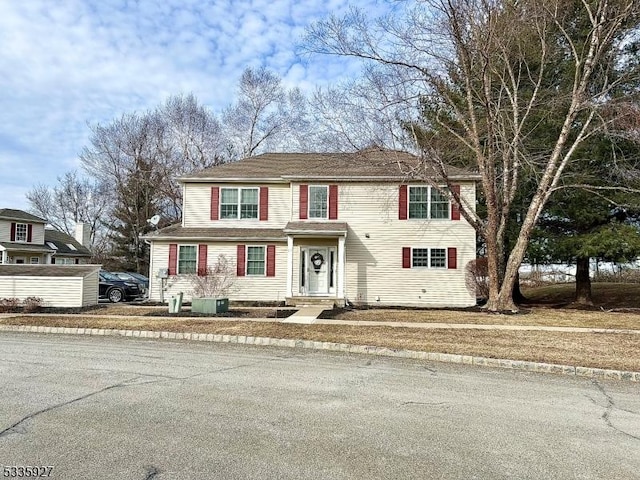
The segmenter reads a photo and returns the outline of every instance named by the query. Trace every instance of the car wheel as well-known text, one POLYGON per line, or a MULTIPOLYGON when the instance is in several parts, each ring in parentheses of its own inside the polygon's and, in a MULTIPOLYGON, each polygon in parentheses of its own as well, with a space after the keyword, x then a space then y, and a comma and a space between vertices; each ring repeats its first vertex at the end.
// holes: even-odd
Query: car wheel
POLYGON ((122 301, 124 297, 124 295, 123 291, 117 288, 114 288, 109 291, 107 296, 108 296, 109 301, 113 303, 117 303, 122 301))

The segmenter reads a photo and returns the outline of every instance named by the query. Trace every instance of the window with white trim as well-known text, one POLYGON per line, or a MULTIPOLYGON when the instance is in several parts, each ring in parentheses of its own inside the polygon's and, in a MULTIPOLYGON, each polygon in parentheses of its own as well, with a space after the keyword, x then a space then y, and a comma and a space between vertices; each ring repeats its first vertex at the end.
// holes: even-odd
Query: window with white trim
POLYGON ((197 247, 194 245, 180 245, 179 247, 177 271, 178 274, 195 274, 197 267, 197 247))
POLYGON ((264 246, 247 246, 246 265, 246 275, 265 275, 265 268, 266 264, 265 255, 265 250, 266 250, 264 246))
POLYGON ((324 219, 328 218, 328 186, 324 185, 325 186, 309 186, 308 191, 308 218, 317 218, 324 219))
POLYGON ((444 248, 412 248, 412 267, 435 268, 447 268, 447 250, 444 248))
POLYGON ((258 219, 259 207, 259 188, 220 188, 220 219, 258 219))
POLYGON ((26 242, 27 240, 27 224, 20 223, 16 223, 15 232, 15 241, 18 242, 26 242))
POLYGON ((30 263, 33 264, 39 264, 40 262, 40 257, 34 256, 36 257, 30 257, 30 263))
POLYGON ((55 264, 60 265, 68 265, 76 263, 74 262, 76 261, 72 258, 59 257, 55 257, 55 264))
POLYGON ((408 186, 408 219, 450 219, 450 202, 447 195, 434 187, 428 186, 408 186))

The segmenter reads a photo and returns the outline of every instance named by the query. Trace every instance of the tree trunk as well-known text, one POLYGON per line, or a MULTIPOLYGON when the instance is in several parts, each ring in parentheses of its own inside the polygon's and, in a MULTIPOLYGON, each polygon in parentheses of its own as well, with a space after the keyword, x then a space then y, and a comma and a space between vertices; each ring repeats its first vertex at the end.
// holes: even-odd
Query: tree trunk
POLYGON ((518 273, 515 281, 512 293, 512 298, 515 304, 521 304, 527 302, 527 298, 525 297, 521 291, 520 286, 520 280, 519 273, 518 273))
POLYGON ((592 306, 593 304, 591 289, 590 271, 589 264, 589 257, 578 257, 576 261, 576 290, 574 302, 581 305, 592 306))

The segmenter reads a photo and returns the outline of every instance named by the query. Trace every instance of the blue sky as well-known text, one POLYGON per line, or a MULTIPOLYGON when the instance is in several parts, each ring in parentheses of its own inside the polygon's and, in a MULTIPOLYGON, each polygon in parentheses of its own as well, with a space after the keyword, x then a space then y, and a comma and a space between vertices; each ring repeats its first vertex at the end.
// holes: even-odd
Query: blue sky
MULTIPOLYGON (((38 183, 54 185, 57 177, 79 166, 78 154, 88 141, 89 124, 106 123, 126 112, 141 111, 156 107, 170 95, 190 92, 217 113, 234 99, 238 79, 245 68, 265 66, 281 76, 286 87, 299 87, 305 92, 358 75, 360 66, 355 63, 328 57, 300 58, 296 47, 307 24, 333 14, 345 13, 348 5, 340 0, 5 0, 0 2, 0 188, 0 208, 28 208, 25 193, 38 183)), ((393 0, 357 0, 357 5, 373 15, 384 13, 393 0)))

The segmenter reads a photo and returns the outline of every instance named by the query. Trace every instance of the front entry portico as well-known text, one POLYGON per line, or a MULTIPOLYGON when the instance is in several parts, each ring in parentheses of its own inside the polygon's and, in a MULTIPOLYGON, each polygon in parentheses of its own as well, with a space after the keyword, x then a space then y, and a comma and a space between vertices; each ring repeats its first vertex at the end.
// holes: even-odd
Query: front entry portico
POLYGON ((335 267, 336 253, 335 247, 301 247, 300 256, 300 289, 301 293, 305 291, 309 295, 328 295, 331 293, 335 294, 335 275, 336 271, 335 267))
POLYGON ((345 243, 347 232, 347 224, 342 222, 290 222, 284 230, 288 240, 287 271, 287 304, 311 303, 325 300, 329 303, 344 305, 345 301, 345 243))

